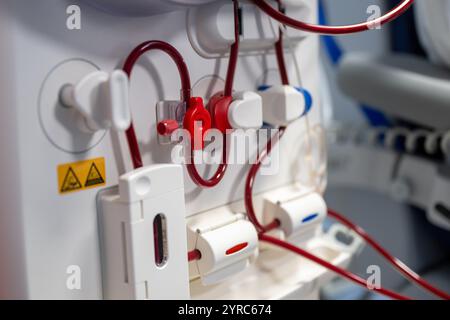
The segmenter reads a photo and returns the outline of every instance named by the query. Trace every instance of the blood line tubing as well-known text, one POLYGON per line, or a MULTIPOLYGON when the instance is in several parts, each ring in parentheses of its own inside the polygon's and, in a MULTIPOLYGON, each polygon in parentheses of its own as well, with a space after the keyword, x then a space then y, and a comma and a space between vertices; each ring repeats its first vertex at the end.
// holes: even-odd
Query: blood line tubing
POLYGON ((304 31, 315 33, 333 35, 340 35, 356 33, 373 29, 376 27, 381 26, 394 20, 400 16, 408 10, 414 2, 414 0, 405 0, 384 15, 376 19, 356 24, 337 26, 327 26, 311 24, 293 19, 274 8, 265 0, 252 0, 252 2, 270 17, 287 26, 304 31))

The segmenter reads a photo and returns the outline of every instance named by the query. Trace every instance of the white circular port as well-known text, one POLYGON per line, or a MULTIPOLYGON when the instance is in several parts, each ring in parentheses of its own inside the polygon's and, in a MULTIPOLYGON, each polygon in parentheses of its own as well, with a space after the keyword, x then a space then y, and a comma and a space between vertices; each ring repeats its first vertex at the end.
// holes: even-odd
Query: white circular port
POLYGON ((100 69, 96 65, 88 61, 80 59, 71 59, 63 62, 59 64, 50 71, 41 88, 38 104, 39 114, 39 118, 43 131, 51 143, 60 150, 70 153, 83 153, 93 148, 102 140, 107 131, 101 131, 94 133, 80 131, 80 121, 84 121, 81 116, 76 110, 63 106, 60 101, 60 93, 62 88, 68 84, 75 84, 87 75, 100 69))

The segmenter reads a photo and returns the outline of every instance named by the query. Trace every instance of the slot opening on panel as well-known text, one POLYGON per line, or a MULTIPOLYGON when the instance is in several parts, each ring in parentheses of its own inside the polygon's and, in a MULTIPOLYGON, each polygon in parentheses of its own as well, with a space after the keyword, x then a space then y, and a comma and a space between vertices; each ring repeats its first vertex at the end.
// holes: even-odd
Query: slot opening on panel
POLYGON ((167 262, 168 258, 168 254, 167 231, 167 220, 164 214, 158 214, 154 219, 153 224, 154 246, 155 258, 155 262, 158 267, 161 268, 165 266, 167 262))

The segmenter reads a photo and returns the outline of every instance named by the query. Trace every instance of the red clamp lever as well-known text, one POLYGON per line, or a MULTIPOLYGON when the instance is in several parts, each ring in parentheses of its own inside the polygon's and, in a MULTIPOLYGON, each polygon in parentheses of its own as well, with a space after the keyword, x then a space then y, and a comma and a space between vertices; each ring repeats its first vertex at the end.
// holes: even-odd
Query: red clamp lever
POLYGON ((209 113, 205 108, 203 103, 203 99, 199 97, 192 97, 189 101, 189 106, 185 116, 183 125, 186 130, 190 133, 191 137, 191 145, 193 150, 202 150, 204 147, 204 137, 206 133, 211 127, 211 117, 209 113))
POLYGON ((221 92, 212 97, 209 103, 209 109, 211 113, 212 117, 213 126, 224 134, 226 134, 227 130, 232 128, 228 118, 229 109, 233 99, 231 96, 224 96, 221 92))

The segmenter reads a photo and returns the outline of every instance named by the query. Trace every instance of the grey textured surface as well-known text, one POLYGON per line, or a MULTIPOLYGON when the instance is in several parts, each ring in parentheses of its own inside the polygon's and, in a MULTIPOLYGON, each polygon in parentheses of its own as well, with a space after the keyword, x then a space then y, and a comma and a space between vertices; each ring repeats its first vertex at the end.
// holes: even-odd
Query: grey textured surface
POLYGON ((409 55, 391 55, 379 57, 368 54, 349 54, 343 59, 338 71, 338 83, 345 94, 364 104, 371 106, 389 115, 394 116, 436 129, 450 129, 450 70, 434 65, 423 59, 409 55))

